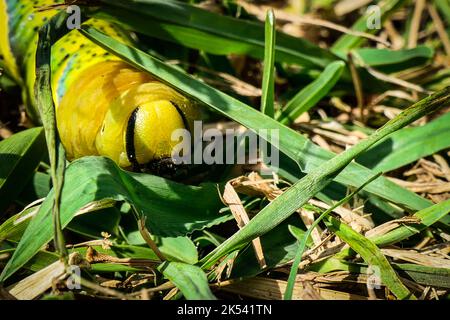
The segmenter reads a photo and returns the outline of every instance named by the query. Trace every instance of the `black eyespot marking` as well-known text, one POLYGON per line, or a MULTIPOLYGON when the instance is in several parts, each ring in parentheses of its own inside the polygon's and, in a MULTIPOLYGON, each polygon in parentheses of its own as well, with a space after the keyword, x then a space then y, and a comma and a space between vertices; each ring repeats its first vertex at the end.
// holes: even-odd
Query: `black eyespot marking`
POLYGON ((138 106, 131 114, 128 120, 126 131, 125 142, 126 151, 127 157, 130 162, 132 165, 134 171, 141 171, 140 166, 137 160, 136 155, 134 140, 135 130, 135 126, 137 114, 139 110, 138 106))
POLYGON ((189 123, 185 115, 180 108, 175 102, 171 101, 169 102, 174 106, 181 117, 183 122, 184 127, 189 130, 189 123))

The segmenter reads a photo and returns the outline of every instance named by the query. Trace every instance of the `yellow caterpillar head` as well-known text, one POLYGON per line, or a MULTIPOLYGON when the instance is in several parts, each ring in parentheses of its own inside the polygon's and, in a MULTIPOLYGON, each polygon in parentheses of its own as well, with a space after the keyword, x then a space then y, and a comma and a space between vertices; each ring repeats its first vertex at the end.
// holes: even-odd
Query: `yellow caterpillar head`
POLYGON ((88 68, 80 74, 64 95, 57 109, 57 122, 62 142, 66 149, 69 159, 90 155, 100 155, 109 157, 124 168, 139 168, 154 160, 170 157, 174 147, 178 142, 171 139, 172 132, 177 129, 191 129, 193 121, 198 117, 198 113, 190 101, 168 86, 157 81, 147 74, 137 70, 120 61, 105 61, 88 68))

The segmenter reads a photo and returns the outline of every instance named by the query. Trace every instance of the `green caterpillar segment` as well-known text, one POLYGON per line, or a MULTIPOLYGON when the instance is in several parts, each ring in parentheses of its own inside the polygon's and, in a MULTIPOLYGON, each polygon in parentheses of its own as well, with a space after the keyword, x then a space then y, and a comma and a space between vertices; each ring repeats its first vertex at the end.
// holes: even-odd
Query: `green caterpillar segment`
MULTIPOLYGON (((88 155, 101 155, 110 157, 123 168, 138 169, 155 160, 171 157, 171 152, 177 142, 171 140, 172 131, 179 129, 192 129, 193 120, 200 114, 190 101, 171 88, 157 81, 149 75, 130 66, 86 38, 77 31, 72 30, 53 45, 51 61, 53 98, 55 102, 58 129, 69 159, 73 159, 88 155)), ((2 32, 0 47, 1 53, 10 73, 14 72, 24 85, 24 99, 27 103, 29 116, 38 123, 38 114, 34 103, 35 57, 39 27, 57 13, 54 5, 63 2, 48 0, 33 1, 17 0, 0 0, 1 12, 8 20, 6 32, 2 32), (37 10, 44 7, 54 9, 37 10)), ((116 25, 102 20, 91 19, 85 22, 122 42, 131 45, 132 41, 126 32, 116 25)))

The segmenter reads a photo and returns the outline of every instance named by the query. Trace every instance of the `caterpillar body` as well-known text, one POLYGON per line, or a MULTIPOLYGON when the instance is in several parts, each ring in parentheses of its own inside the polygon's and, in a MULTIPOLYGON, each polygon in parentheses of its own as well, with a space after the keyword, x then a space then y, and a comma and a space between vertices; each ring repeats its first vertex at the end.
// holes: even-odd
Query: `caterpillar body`
MULTIPOLYGON (((52 48, 51 68, 52 72, 52 91, 56 109, 57 127, 69 160, 89 155, 100 155, 109 157, 121 167, 127 169, 140 169, 152 162, 170 157, 176 142, 171 139, 172 132, 177 129, 192 129, 193 122, 199 115, 197 107, 188 99, 170 87, 152 78, 149 74, 136 69, 106 51, 86 38, 74 29, 58 41, 52 48)), ((61 0, 0 0, 0 61, 10 75, 22 85, 28 113, 31 119, 38 120, 38 115, 35 111, 33 92, 35 77, 35 56, 39 27, 57 13, 56 8, 42 11, 35 9, 65 3, 61 0)), ((126 44, 133 44, 126 32, 117 26, 105 21, 91 19, 86 22, 126 44)))

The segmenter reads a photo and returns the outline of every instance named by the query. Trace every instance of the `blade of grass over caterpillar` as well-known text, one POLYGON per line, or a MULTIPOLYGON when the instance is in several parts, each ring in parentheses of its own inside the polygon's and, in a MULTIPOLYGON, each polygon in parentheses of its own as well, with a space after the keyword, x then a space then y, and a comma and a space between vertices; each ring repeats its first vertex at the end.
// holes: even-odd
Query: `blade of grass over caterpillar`
POLYGON ((331 207, 323 212, 311 225, 303 236, 296 253, 290 272, 284 296, 284 300, 291 300, 295 283, 295 279, 297 274, 298 267, 301 261, 308 240, 312 232, 317 225, 330 213, 336 208, 346 203, 350 200, 361 190, 367 185, 377 178, 381 173, 375 175, 361 186, 352 192, 347 196, 339 201, 331 207))
MULTIPOLYGON (((295 161, 303 172, 310 173, 336 155, 319 147, 300 134, 261 113, 249 106, 197 80, 183 72, 139 50, 127 46, 91 27, 82 27, 81 32, 89 38, 109 51, 135 66, 151 73, 158 78, 230 118, 238 122, 257 133, 261 130, 278 130, 279 136, 279 150, 295 161)), ((431 205, 429 201, 399 186, 384 177, 380 177, 369 185, 365 190, 404 207, 420 210, 431 205)), ((374 173, 370 170, 353 162, 334 179, 338 182, 355 187, 361 186, 361 181, 367 181, 374 173)))

